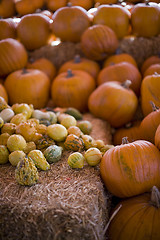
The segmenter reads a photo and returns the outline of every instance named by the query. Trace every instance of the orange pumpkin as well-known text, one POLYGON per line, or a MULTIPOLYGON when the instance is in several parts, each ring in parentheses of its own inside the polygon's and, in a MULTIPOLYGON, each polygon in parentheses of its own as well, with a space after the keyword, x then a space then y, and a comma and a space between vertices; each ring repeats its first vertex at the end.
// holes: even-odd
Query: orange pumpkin
POLYGON ((160 89, 160 74, 152 74, 154 75, 149 75, 144 78, 143 79, 141 85, 141 105, 142 111, 144 116, 148 115, 151 111, 152 113, 152 107, 150 103, 150 101, 154 102, 154 104, 158 107, 160 107, 160 93, 159 95, 160 89))
POLYGON ((60 8, 65 7, 67 4, 67 0, 45 0, 46 2, 47 9, 48 9, 54 12, 55 11, 60 8))
POLYGON ((4 84, 3 86, 0 82, 0 96, 4 98, 7 103, 8 103, 8 94, 4 86, 4 84))
POLYGON ((56 75, 56 68, 54 64, 49 60, 46 58, 43 57, 35 60, 32 58, 30 58, 28 64, 27 62, 26 68, 31 69, 37 69, 42 71, 48 76, 51 81, 53 80, 53 79, 56 75))
POLYGON ((78 6, 82 7, 87 10, 91 8, 94 4, 94 0, 84 0, 86 1, 82 0, 69 0, 69 2, 70 2, 72 6, 78 6))
POLYGON ((142 3, 134 4, 136 5, 132 8, 131 15, 131 22, 133 34, 139 37, 148 37, 157 36, 159 33, 159 29, 160 13, 160 9, 158 5, 158 4, 151 2, 153 3, 142 3))
POLYGON ((1 0, 0 3, 0 16, 4 18, 7 18, 12 17, 16 14, 15 5, 15 1, 13 0, 1 0))
POLYGON ((142 78, 140 73, 138 69, 132 64, 126 62, 122 62, 114 65, 114 64, 109 66, 102 69, 98 75, 97 80, 97 84, 99 85, 109 81, 118 81, 122 83, 123 82, 128 79, 132 82, 131 83, 130 87, 138 96, 139 94, 141 83, 142 78))
POLYGON ((160 59, 159 55, 154 55, 152 56, 151 56, 147 58, 146 59, 143 63, 141 67, 141 72, 143 76, 144 74, 144 73, 151 65, 156 64, 160 64, 160 59))
POLYGON ((34 13, 36 10, 42 8, 44 4, 44 0, 31 0, 33 1, 27 0, 15 0, 15 4, 16 12, 21 16, 28 14, 34 13))
POLYGON ((22 69, 24 70, 19 70, 9 74, 5 81, 4 85, 7 91, 10 105, 12 105, 16 103, 24 103, 33 104, 34 108, 41 108, 45 107, 49 99, 50 80, 49 79, 46 74, 39 70, 33 69, 26 69, 28 70, 22 69))
POLYGON ((26 50, 22 44, 18 41, 14 39, 10 38, 6 38, 8 39, 1 40, 0 43, 0 76, 5 76, 16 70, 21 69, 26 66, 28 59, 28 55, 26 50))
POLYGON ((94 15, 93 20, 93 24, 103 24, 111 28, 116 34, 118 38, 119 39, 120 39, 127 35, 129 30, 130 22, 130 12, 126 9, 121 6, 122 5, 112 4, 106 4, 104 5, 100 5, 94 15))
POLYGON ((143 140, 138 140, 130 143, 123 137, 122 144, 110 149, 104 154, 100 164, 100 173, 106 187, 112 194, 118 197, 122 198, 127 197, 131 197, 136 195, 141 194, 150 190, 152 186, 157 185, 155 186, 160 186, 160 174, 159 176, 160 168, 160 153, 157 147, 153 144, 147 141, 143 140))
POLYGON ((9 19, 0 19, 0 40, 8 38, 14 38, 15 40, 16 36, 16 24, 12 18, 7 18, 9 19))
POLYGON ((113 4, 118 2, 118 0, 94 0, 94 3, 97 4, 97 3, 102 4, 113 4))
POLYGON ((96 79, 98 74, 100 70, 100 68, 99 64, 95 61, 93 61, 84 57, 81 57, 78 55, 77 54, 73 60, 70 60, 66 62, 62 65, 61 66, 59 70, 59 73, 67 71, 68 69, 77 70, 81 70, 85 71, 91 75, 94 79, 96 79))
POLYGON ((115 64, 123 62, 128 62, 132 64, 136 67, 138 68, 136 61, 130 54, 126 53, 122 53, 118 54, 115 54, 110 56, 106 59, 104 60, 103 67, 105 67, 115 64))
POLYGON ((54 13, 52 17, 53 21, 52 25, 51 23, 51 28, 54 35, 61 39, 61 41, 68 41, 75 42, 79 42, 82 34, 86 29, 90 26, 91 22, 87 12, 84 8, 77 6, 67 6, 59 9, 54 13))
POLYGON ((144 73, 143 77, 147 77, 145 76, 156 74, 154 73, 160 74, 160 63, 156 63, 158 64, 153 64, 149 67, 148 67, 144 73))
POLYGON ((123 83, 112 81, 101 84, 98 88, 96 88, 91 94, 88 101, 88 106, 91 113, 95 116, 103 119, 108 121, 113 127, 120 127, 127 123, 131 121, 136 111, 138 105, 138 101, 137 97, 133 91, 128 87, 128 81, 124 83, 123 83))
POLYGON ((33 50, 41 47, 47 44, 48 41, 51 33, 50 28, 50 18, 42 14, 34 13, 32 14, 28 14, 22 17, 17 27, 17 35, 19 39, 23 44, 26 48, 28 50, 33 50), (36 28, 36 32, 35 30, 36 28))
POLYGON ((151 193, 147 193, 125 200, 121 201, 116 207, 113 212, 115 215, 111 221, 108 231, 110 240, 126 240, 130 239, 135 240, 159 240, 160 232, 159 228, 160 202, 160 192, 156 186, 152 186, 151 193))
POLYGON ((64 72, 59 74, 53 81, 51 87, 51 94, 53 102, 55 106, 64 107, 73 107, 83 112, 87 110, 87 105, 88 99, 91 93, 92 93, 96 86, 95 81, 92 76, 87 73, 87 72, 80 70, 68 70, 68 72, 64 72))
POLYGON ((81 46, 82 50, 86 56, 87 57, 93 60, 102 60, 106 58, 109 54, 113 54, 115 52, 118 47, 118 40, 116 35, 112 29, 104 25, 98 24, 96 25, 94 25, 86 29, 82 35, 81 40, 81 46))
POLYGON ((156 130, 154 138, 154 142, 156 147, 160 150, 160 124, 159 124, 156 130))

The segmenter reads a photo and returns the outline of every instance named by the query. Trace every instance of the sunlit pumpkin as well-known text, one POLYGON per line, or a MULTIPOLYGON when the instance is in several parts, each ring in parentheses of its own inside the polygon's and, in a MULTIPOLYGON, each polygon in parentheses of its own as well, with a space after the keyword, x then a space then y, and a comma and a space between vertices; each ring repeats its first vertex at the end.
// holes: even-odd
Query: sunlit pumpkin
POLYGON ((126 138, 123 138, 121 145, 118 145, 113 148, 109 149, 103 156, 100 166, 100 171, 102 179, 107 189, 114 195, 121 198, 130 197, 149 191, 153 185, 160 186, 160 177, 159 173, 160 169, 160 153, 157 147, 153 144, 147 141, 143 140, 137 140, 131 143, 128 142, 126 138))

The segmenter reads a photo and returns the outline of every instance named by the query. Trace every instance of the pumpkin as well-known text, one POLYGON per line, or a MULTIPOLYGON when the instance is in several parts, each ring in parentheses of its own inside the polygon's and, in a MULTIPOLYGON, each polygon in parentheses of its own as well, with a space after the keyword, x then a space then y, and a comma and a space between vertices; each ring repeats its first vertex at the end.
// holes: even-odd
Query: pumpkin
POLYGON ((130 54, 126 53, 119 53, 121 54, 116 53, 118 54, 114 54, 108 57, 108 58, 104 60, 103 64, 103 68, 111 65, 123 62, 128 62, 132 64, 136 67, 138 68, 136 61, 130 54))
POLYGON ((46 58, 43 57, 35 60, 32 58, 30 58, 28 64, 27 62, 26 68, 31 69, 37 69, 43 71, 49 78, 51 82, 56 75, 56 68, 54 64, 49 60, 46 58))
POLYGON ((143 78, 141 85, 141 105, 142 111, 144 116, 147 116, 151 111, 152 113, 152 107, 150 103, 150 101, 154 102, 154 104, 158 107, 160 107, 160 93, 159 95, 160 88, 160 83, 159 85, 160 79, 160 74, 152 74, 154 75, 149 75, 143 78))
POLYGON ((4 85, 7 91, 9 98, 10 105, 12 105, 16 103, 22 103, 33 104, 34 108, 41 108, 45 107, 48 101, 49 97, 50 80, 49 79, 46 74, 39 70, 33 69, 22 69, 24 70, 19 70, 9 74, 5 81, 4 85), (13 91, 14 88, 14 93, 13 91))
POLYGON ((15 1, 13 0, 1 0, 0 3, 0 16, 4 18, 6 18, 13 17, 16 13, 15 5, 15 1))
POLYGON ((15 172, 15 178, 16 180, 20 185, 31 186, 37 183, 39 178, 38 170, 33 162, 30 158, 26 158, 18 162, 15 172))
POLYGON ((147 141, 143 140, 137 140, 131 143, 128 142, 126 138, 122 138, 122 144, 114 147, 108 150, 103 156, 100 165, 100 173, 106 187, 112 194, 116 196, 121 198, 130 197, 149 191, 151 187, 155 185, 160 187, 160 178, 159 174, 160 168, 160 153, 157 147, 153 144, 147 141))
POLYGON ((45 171, 49 169, 50 169, 50 164, 49 164, 44 156, 44 154, 39 150, 36 149, 31 151, 28 153, 28 158, 32 159, 32 160, 37 168, 38 168, 45 171))
POLYGON ((7 103, 8 103, 8 94, 4 86, 5 85, 0 84, 0 96, 4 98, 7 103))
POLYGON ((103 4, 112 4, 117 3, 118 0, 94 0, 95 5, 96 3, 103 4))
POLYGON ((0 53, 1 51, 0 58, 0 63, 1 61, 0 68, 0 76, 6 76, 12 72, 17 70, 21 69, 26 66, 28 60, 28 56, 27 52, 25 48, 20 42, 16 40, 11 38, 6 38, 8 39, 1 40, 0 43, 0 53))
POLYGON ((49 163, 54 163, 60 160, 62 155, 62 147, 60 147, 56 145, 52 145, 47 148, 46 149, 44 152, 44 155, 46 159, 49 163))
POLYGON ((138 100, 136 94, 127 86, 131 83, 127 81, 124 83, 117 82, 113 81, 112 81, 107 82, 102 84, 93 91, 90 96, 88 102, 88 106, 91 113, 95 116, 103 119, 108 121, 113 127, 121 127, 125 124, 131 121, 136 111, 138 104, 138 100))
POLYGON ((115 32, 118 39, 121 39, 128 34, 130 23, 130 12, 126 9, 121 6, 122 5, 114 4, 106 4, 104 5, 100 5, 94 15, 93 20, 93 24, 103 24, 109 27, 115 32))
POLYGON ((141 122, 140 126, 141 134, 142 139, 149 141, 153 143, 154 143, 155 135, 158 125, 159 127, 160 121, 160 109, 156 107, 154 103, 152 101, 151 103, 152 109, 152 113, 151 111, 148 115, 147 114, 141 122))
POLYGON ((137 240, 159 240, 160 233, 159 226, 160 203, 160 192, 156 186, 152 186, 151 193, 147 193, 125 200, 121 201, 116 207, 113 212, 114 217, 112 219, 109 225, 108 231, 110 240, 126 240, 130 239, 137 240))
POLYGON ((9 19, 0 19, 0 40, 8 38, 13 38, 15 39, 17 34, 16 33, 16 24, 12 18, 7 18, 9 19))
POLYGON ((143 77, 147 77, 145 76, 156 74, 154 73, 160 74, 160 63, 156 63, 158 64, 153 64, 147 68, 145 72, 144 73, 143 77))
POLYGON ((98 74, 100 70, 100 68, 99 64, 95 61, 93 61, 84 57, 80 57, 80 55, 76 55, 74 58, 74 59, 68 61, 61 65, 61 67, 59 69, 58 73, 66 72, 68 69, 77 70, 81 70, 85 71, 91 75, 94 79, 96 79, 98 74))
POLYGON ((160 59, 159 55, 153 55, 145 59, 143 63, 142 62, 141 71, 142 75, 144 75, 144 73, 151 65, 156 64, 160 64, 160 59))
POLYGON ((65 7, 60 8, 56 11, 55 11, 52 17, 53 23, 52 21, 51 27, 53 34, 59 38, 63 41, 79 42, 82 34, 86 29, 90 26, 91 22, 86 10, 84 8, 77 6, 67 6, 65 7))
POLYGON ((15 4, 16 12, 21 16, 28 14, 34 13, 36 10, 42 8, 44 4, 44 0, 31 0, 33 1, 27 0, 15 0, 15 4))
POLYGON ((75 151, 82 151, 84 148, 84 144, 82 140, 82 139, 77 136, 73 134, 69 134, 66 138, 64 143, 64 147, 68 150, 77 152, 75 151))
POLYGON ((160 149, 160 124, 159 124, 156 130, 154 138, 154 143, 157 148, 160 149))
POLYGON ((140 127, 141 121, 140 121, 136 120, 138 121, 132 122, 129 124, 125 124, 127 125, 118 129, 116 129, 115 133, 113 135, 113 144, 116 145, 120 145, 122 143, 122 139, 123 137, 127 137, 129 142, 132 142, 136 140, 140 140, 141 138, 141 134, 140 127))
POLYGON ((81 39, 81 47, 83 52, 87 58, 94 60, 103 60, 110 54, 116 53, 115 52, 118 46, 118 41, 117 37, 115 33, 112 29, 107 26, 101 24, 97 24, 87 28, 83 33, 81 39))
POLYGON ((141 83, 142 78, 140 73, 138 69, 134 65, 127 62, 123 62, 115 64, 114 64, 104 68, 99 72, 97 79, 97 84, 99 85, 105 82, 112 81, 118 81, 122 83, 123 82, 128 79, 132 82, 131 83, 130 88, 138 95, 139 95, 141 83))
POLYGON ((59 1, 55 0, 44 0, 46 1, 46 5, 47 9, 48 9, 54 12, 55 11, 60 8, 65 7, 67 4, 67 0, 57 0, 59 1))
POLYGON ((138 4, 134 4, 136 5, 132 8, 131 15, 131 22, 133 34, 139 37, 148 37, 157 36, 159 33, 159 29, 160 13, 160 9, 157 3, 138 3, 138 4))
POLYGON ((91 8, 93 6, 94 0, 84 0, 86 1, 82 0, 69 0, 69 2, 70 2, 72 6, 78 6, 82 7, 87 10, 91 8))
POLYGON ((51 95, 53 102, 55 106, 64 107, 73 107, 77 109, 81 112, 83 112, 87 110, 87 102, 90 95, 94 89, 95 89, 96 85, 95 81, 92 76, 87 73, 87 72, 79 70, 68 70, 68 72, 65 72, 57 75, 57 76, 53 81, 51 87, 51 95))
POLYGON ((44 15, 36 13, 32 13, 34 14, 28 14, 22 17, 20 22, 18 23, 17 30, 17 35, 20 41, 25 47, 26 49, 31 51, 32 50, 37 49, 47 44, 48 41, 50 36, 51 31, 50 30, 50 18, 44 15), (36 32, 35 30, 36 28, 36 32))

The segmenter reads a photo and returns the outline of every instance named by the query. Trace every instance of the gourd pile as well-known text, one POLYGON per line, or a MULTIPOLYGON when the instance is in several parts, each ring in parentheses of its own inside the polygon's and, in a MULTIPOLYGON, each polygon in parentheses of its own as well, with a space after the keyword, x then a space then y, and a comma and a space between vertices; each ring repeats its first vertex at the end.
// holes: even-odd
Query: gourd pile
MULTIPOLYGON (((119 52, 119 45, 122 39, 150 39, 159 38, 160 30, 160 8, 159 1, 141 1, 132 0, 120 3, 116 0, 96 1, 91 0, 83 1, 67 1, 35 0, 31 3, 26 0, 12 1, 1 0, 0 5, 0 52, 0 127, 1 131, 0 140, 0 164, 10 163, 16 167, 15 176, 18 183, 30 186, 37 183, 40 171, 50 170, 50 166, 60 160, 64 151, 71 151, 68 161, 69 166, 73 168, 83 168, 85 160, 90 166, 100 166, 100 174, 105 186, 113 195, 122 200, 114 211, 108 229, 110 240, 126 240, 130 239, 143 240, 160 240, 159 224, 160 204, 160 151, 160 59, 159 52, 146 58, 140 66, 131 54, 119 52), (46 57, 35 59, 29 57, 31 53, 46 46, 54 45, 67 42, 79 44, 82 54, 68 60, 58 67, 46 57), (108 122, 113 130, 113 145, 105 145, 103 141, 93 139, 90 135, 92 128, 91 122, 83 120, 83 113, 88 111, 95 116, 108 122), (50 99, 52 109, 46 109, 50 99)), ((151 44, 150 49, 154 48, 151 44)))

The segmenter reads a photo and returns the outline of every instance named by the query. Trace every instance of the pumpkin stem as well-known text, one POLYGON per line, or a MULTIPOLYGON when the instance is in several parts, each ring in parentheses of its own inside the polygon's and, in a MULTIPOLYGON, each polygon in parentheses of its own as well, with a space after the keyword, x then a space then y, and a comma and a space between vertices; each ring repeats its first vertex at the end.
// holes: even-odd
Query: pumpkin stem
POLYGON ((74 76, 71 69, 68 69, 67 72, 67 76, 65 77, 69 78, 74 76))
POLYGON ((128 144, 129 143, 128 138, 129 137, 123 137, 122 140, 122 144, 128 144))
POLYGON ((150 103, 152 107, 152 111, 156 111, 160 108, 158 107, 154 104, 155 103, 151 101, 148 103, 150 103))
POLYGON ((67 5, 67 7, 72 7, 72 3, 70 2, 68 2, 67 5))
POLYGON ((81 62, 81 58, 80 55, 77 54, 74 59, 74 63, 80 63, 81 62))
POLYGON ((124 88, 129 89, 130 86, 132 82, 130 81, 132 80, 127 80, 121 84, 124 88))
POLYGON ((153 186, 151 192, 151 204, 157 208, 160 208, 160 193, 157 187, 155 186, 153 186))

